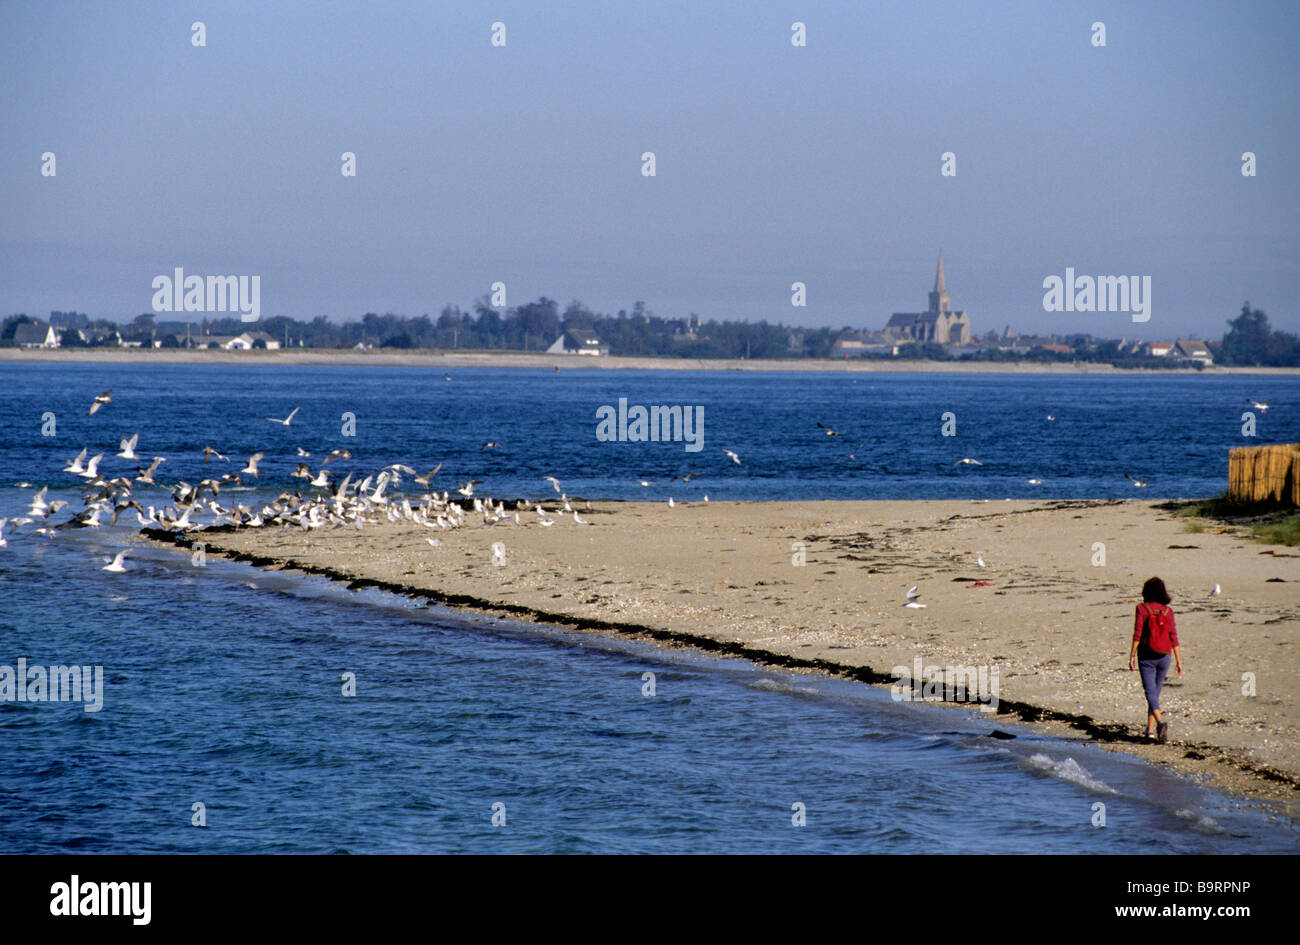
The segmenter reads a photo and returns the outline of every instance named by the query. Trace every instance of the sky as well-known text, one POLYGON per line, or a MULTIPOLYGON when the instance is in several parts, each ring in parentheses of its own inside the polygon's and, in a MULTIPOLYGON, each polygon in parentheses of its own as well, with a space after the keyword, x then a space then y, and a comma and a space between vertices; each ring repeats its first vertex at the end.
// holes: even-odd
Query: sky
POLYGON ((881 329, 893 311, 924 311, 941 250, 954 309, 967 310, 974 331, 1086 332, 1115 338, 1219 337, 1247 299, 1278 327, 1300 332, 1294 293, 1300 258, 1298 148, 1300 3, 1282 2, 757 2, 225 3, 0 2, 0 315, 70 310, 122 320, 151 309, 156 275, 259 275, 262 314, 354 320, 369 311, 435 315, 447 302, 467 307, 501 281, 511 306, 543 296, 613 313, 642 299, 654 314, 881 329), (1136 324, 1126 312, 1046 312, 1044 278, 1076 274, 1151 277, 1151 320, 1136 324), (806 284, 806 306, 791 305, 793 282, 806 284), (341 174, 343 152, 356 154, 356 176, 341 174), (806 46, 791 44, 793 23, 805 23, 806 46), (955 177, 940 174, 944 152, 955 154, 955 177), (206 46, 192 45, 193 22, 205 24, 206 46), (655 153, 655 176, 643 175, 642 153, 655 153), (1255 154, 1256 176, 1241 174, 1246 151, 1255 154), (45 153, 55 154, 55 176, 41 174, 45 153), (1105 23, 1105 47, 1093 45, 1095 22, 1105 23), (505 24, 505 46, 491 44, 496 22, 505 24))

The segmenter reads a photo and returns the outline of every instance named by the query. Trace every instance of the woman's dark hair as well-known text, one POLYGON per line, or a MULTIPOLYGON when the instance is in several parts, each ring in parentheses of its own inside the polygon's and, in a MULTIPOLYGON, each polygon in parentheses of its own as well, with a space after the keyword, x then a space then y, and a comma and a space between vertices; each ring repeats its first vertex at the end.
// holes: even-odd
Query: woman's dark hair
POLYGON ((1144 602, 1155 602, 1168 606, 1171 600, 1163 581, 1157 577, 1152 577, 1144 583, 1142 593, 1144 602))

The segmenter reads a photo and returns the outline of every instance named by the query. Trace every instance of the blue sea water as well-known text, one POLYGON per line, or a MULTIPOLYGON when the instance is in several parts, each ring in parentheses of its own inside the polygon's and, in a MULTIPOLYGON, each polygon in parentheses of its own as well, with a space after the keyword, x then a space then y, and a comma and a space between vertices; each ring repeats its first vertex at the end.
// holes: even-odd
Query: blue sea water
MULTIPOLYGON (((894 703, 882 689, 622 640, 459 614, 395 596, 213 560, 197 569, 186 552, 137 542, 124 522, 116 528, 63 530, 53 539, 8 529, 0 558, 0 663, 103 665, 104 709, 90 714, 74 703, 0 704, 0 852, 1300 852, 1295 826, 1126 756, 996 722, 1018 739, 991 740, 992 722, 976 713, 894 703), (99 570, 109 554, 130 547, 127 574, 99 570), (191 827, 194 803, 205 805, 207 827, 191 827), (342 674, 356 674, 356 696, 342 695, 342 674), (804 805, 807 826, 792 826, 794 805, 804 805), (644 673, 655 673, 655 696, 643 695, 644 673), (492 826, 494 804, 504 805, 505 826, 492 826), (1107 826, 1092 826, 1101 803, 1107 826)), ((0 517, 22 514, 35 486, 76 501, 78 481, 58 470, 84 446, 107 453, 102 469, 128 475, 136 464, 113 457, 118 439, 139 431, 141 456, 165 455, 161 483, 205 475, 199 449, 209 444, 239 459, 265 449, 261 492, 302 485, 289 477, 300 445, 314 456, 345 446, 355 457, 330 468, 367 472, 394 461, 484 480, 481 491, 501 497, 548 495, 543 475, 557 475, 570 495, 612 498, 768 498, 1127 497, 1135 492, 1122 473, 1152 477, 1147 498, 1219 493, 1248 398, 1270 400, 1257 442, 1299 439, 1300 382, 1290 377, 1222 378, 566 372, 416 369, 3 364, 0 368, 0 517), (706 448, 690 455, 678 444, 598 443, 594 435, 597 406, 628 403, 704 405, 706 448), (87 418, 91 397, 111 387, 114 402, 87 418), (957 414, 957 438, 940 437, 941 413, 957 414), (265 421, 303 406, 289 429, 265 421), (686 486, 664 480, 687 470, 705 474, 686 486), (355 414, 356 437, 341 436, 344 412, 355 414), (44 413, 54 413, 56 436, 40 436, 44 413), (984 467, 951 467, 961 455, 982 459, 984 467), (816 421, 846 432, 828 439, 816 421)), ((138 489, 145 503, 165 503, 166 491, 138 489)))

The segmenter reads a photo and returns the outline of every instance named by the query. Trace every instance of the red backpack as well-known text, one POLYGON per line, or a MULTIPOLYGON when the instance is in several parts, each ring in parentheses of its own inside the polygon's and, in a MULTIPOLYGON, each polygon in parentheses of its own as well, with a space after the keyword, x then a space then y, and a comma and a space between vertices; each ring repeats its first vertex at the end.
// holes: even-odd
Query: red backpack
POLYGON ((1166 654, 1172 650, 1172 641, 1169 627, 1172 621, 1172 612, 1168 607, 1151 602, 1143 604, 1146 609, 1146 620, 1144 633, 1146 646, 1157 653, 1166 654))

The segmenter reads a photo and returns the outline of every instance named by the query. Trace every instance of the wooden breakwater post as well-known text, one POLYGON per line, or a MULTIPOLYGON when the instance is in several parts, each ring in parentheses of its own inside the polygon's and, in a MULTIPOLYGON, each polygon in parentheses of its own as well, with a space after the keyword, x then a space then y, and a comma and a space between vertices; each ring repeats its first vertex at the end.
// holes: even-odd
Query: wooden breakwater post
POLYGON ((1300 507, 1300 443, 1230 449, 1229 458, 1229 499, 1245 502, 1274 502, 1300 507))

